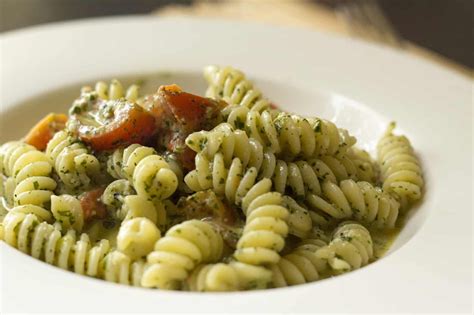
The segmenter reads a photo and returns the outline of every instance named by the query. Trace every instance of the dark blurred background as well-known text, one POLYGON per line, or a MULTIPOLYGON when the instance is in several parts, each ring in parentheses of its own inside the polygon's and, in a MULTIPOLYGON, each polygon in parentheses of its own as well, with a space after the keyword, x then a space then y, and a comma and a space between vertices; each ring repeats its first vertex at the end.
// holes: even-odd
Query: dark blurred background
MULTIPOLYGON (((474 68, 473 47, 474 40, 473 35, 473 18, 474 0, 326 0, 300 1, 294 0, 293 2, 303 3, 314 8, 320 7, 324 10, 331 10, 338 17, 342 17, 351 28, 360 29, 368 25, 373 28, 388 30, 384 32, 395 36, 396 40, 409 41, 442 55, 457 63, 470 68, 474 68)), ((217 1, 183 0, 179 1, 161 0, 12 0, 0 0, 0 31, 4 32, 29 26, 51 22, 92 17, 131 14, 147 14, 153 12, 158 12, 162 8, 172 6, 187 10, 191 10, 199 4, 201 9, 204 3, 208 8, 223 3, 228 3, 233 1, 217 1)), ((287 4, 293 0, 247 0, 239 2, 240 8, 243 4, 254 5, 258 1, 259 9, 263 2, 270 7, 279 4, 287 4)))

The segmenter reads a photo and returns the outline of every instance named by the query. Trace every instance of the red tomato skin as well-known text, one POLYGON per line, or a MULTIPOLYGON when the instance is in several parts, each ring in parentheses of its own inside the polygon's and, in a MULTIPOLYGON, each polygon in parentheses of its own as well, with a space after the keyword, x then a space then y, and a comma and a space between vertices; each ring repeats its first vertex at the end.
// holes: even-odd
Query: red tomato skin
POLYGON ((139 106, 134 104, 119 112, 115 121, 105 127, 103 131, 95 133, 87 132, 83 129, 79 128, 78 136, 85 143, 91 146, 93 150, 97 151, 112 150, 116 148, 134 143, 145 144, 152 137, 155 132, 155 118, 139 106))
POLYGON ((103 219, 107 216, 107 210, 105 205, 100 201, 100 197, 101 197, 106 187, 100 187, 87 192, 83 194, 79 197, 79 201, 80 201, 84 217, 84 221, 87 222, 94 218, 103 219))

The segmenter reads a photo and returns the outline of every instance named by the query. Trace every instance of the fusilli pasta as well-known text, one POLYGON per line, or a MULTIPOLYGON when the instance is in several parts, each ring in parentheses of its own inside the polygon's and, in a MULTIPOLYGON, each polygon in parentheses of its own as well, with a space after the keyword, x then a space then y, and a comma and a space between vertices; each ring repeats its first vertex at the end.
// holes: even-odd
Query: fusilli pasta
POLYGON ((8 177, 0 174, 0 180, 1 178, 0 187, 0 198, 6 207, 7 206, 13 206, 14 202, 14 192, 16 185, 15 186, 15 181, 13 177, 8 177))
POLYGON ((356 146, 356 138, 330 121, 316 117, 305 117, 279 110, 238 70, 231 67, 209 66, 204 69, 204 76, 209 85, 205 98, 185 92, 177 85, 161 86, 156 93, 141 96, 137 84, 125 89, 119 81, 97 82, 94 87, 85 86, 68 111, 70 116, 52 113, 40 120, 21 141, 11 141, 0 146, 0 239, 23 252, 52 265, 84 275, 119 283, 150 288, 213 292, 277 288, 312 282, 363 267, 381 256, 398 232, 400 211, 422 197, 424 183, 420 161, 407 137, 392 134, 396 124, 391 123, 377 146, 377 160, 356 146))
POLYGON ((147 260, 150 266, 145 270, 141 284, 146 287, 156 287, 162 289, 171 289, 179 287, 189 274, 198 264, 203 263, 216 262, 221 258, 223 247, 223 242, 221 236, 213 228, 209 223, 197 220, 190 220, 174 226, 166 232, 165 236, 157 241, 153 252, 148 255, 147 260))
MULTIPOLYGON (((128 101, 135 102, 139 97, 139 86, 136 84, 131 85, 124 91, 123 85, 117 80, 115 79, 110 82, 109 86, 105 81, 100 81, 96 83, 94 90, 102 100, 115 100, 119 99, 124 98, 128 101)), ((89 90, 89 87, 85 87, 86 90, 89 90)))
POLYGON ((55 170, 61 181, 66 187, 66 192, 76 193, 81 190, 89 189, 94 181, 100 177, 100 164, 97 158, 89 152, 86 146, 70 135, 65 131, 58 131, 49 142, 46 149, 46 154, 53 163, 55 170))
POLYGON ((254 87, 250 81, 246 79, 245 75, 240 71, 231 67, 208 66, 204 70, 204 76, 209 85, 205 96, 220 100, 221 99, 232 105, 242 105, 254 111, 261 111, 268 108, 271 104, 262 95, 260 91, 254 87))
POLYGON ((124 149, 118 149, 113 153, 108 162, 108 171, 111 176, 118 179, 122 178, 127 179, 133 182, 133 186, 139 195, 147 196, 148 198, 162 200, 168 198, 176 191, 178 184, 178 180, 176 175, 170 168, 168 164, 163 157, 159 156, 153 148, 147 147, 137 144, 133 144, 124 149))
POLYGON ((0 149, 0 155, 2 167, 2 171, 5 175, 10 176, 13 180, 7 180, 5 187, 6 192, 6 196, 10 196, 13 188, 13 205, 33 205, 44 208, 49 208, 49 204, 50 198, 57 185, 55 181, 50 177, 52 170, 52 166, 46 155, 30 145, 20 142, 10 142, 3 145, 0 149))
POLYGON ((288 196, 283 196, 282 202, 284 207, 288 209, 289 215, 287 220, 289 228, 289 233, 303 239, 307 237, 312 227, 312 219, 309 211, 300 205, 292 198, 288 196))
POLYGON ((234 157, 238 157, 246 167, 248 166, 257 168, 259 170, 269 157, 265 156, 272 153, 264 151, 262 145, 253 138, 249 138, 245 132, 241 130, 234 130, 228 123, 221 123, 212 130, 196 132, 189 135, 186 140, 186 144, 193 150, 204 155, 210 160, 218 152, 222 152, 226 166, 230 165, 234 157))
POLYGON ((315 256, 326 261, 329 268, 336 274, 353 270, 367 265, 373 257, 373 243, 369 231, 363 226, 354 222, 344 222, 335 230, 331 241, 328 245, 321 248, 316 251, 315 256))
POLYGON ((145 256, 153 250, 154 245, 160 237, 160 231, 152 221, 144 217, 137 217, 123 222, 120 228, 117 238, 117 248, 129 257, 134 260, 145 256))
POLYGON ((343 153, 355 144, 356 139, 349 135, 348 131, 344 129, 338 129, 333 123, 323 119, 315 118, 306 118, 296 115, 284 113, 280 113, 275 117, 268 111, 259 112, 246 110, 241 107, 234 107, 227 110, 225 118, 228 123, 233 127, 237 129, 244 129, 249 137, 253 138, 260 142, 266 148, 271 148, 274 153, 287 159, 303 158, 306 159, 324 155, 337 155, 343 153))
POLYGON ((54 196, 54 194, 51 198, 51 211, 56 222, 59 222, 64 230, 73 229, 78 232, 82 231, 84 220, 83 210, 79 201, 74 196, 68 195, 54 196))
POLYGON ((421 198, 424 181, 422 175, 422 171, 419 159, 416 156, 409 140, 404 136, 398 136, 393 134, 396 124, 392 122, 383 136, 377 145, 378 156, 378 160, 381 166, 381 171, 383 186, 385 191, 395 194, 400 200, 404 209, 409 202, 417 200, 421 198))
POLYGON ((312 194, 308 194, 306 198, 306 203, 311 209, 322 211, 331 216, 337 219, 354 218, 378 228, 393 228, 399 213, 399 204, 396 200, 379 188, 367 182, 357 182, 350 180, 344 180, 338 185, 326 180, 322 185, 322 197, 312 194))
POLYGON ((115 218, 119 220, 124 221, 139 217, 147 218, 154 223, 161 227, 166 224, 166 212, 163 202, 159 200, 150 200, 145 196, 136 194, 130 182, 124 179, 120 179, 114 181, 107 186, 101 197, 102 202, 106 205, 115 218))
POLYGON ((288 232, 288 226, 286 222, 289 215, 288 210, 280 204, 282 204, 281 195, 275 192, 264 192, 269 190, 271 186, 271 182, 267 179, 263 179, 251 188, 245 197, 244 203, 249 202, 248 206, 242 206, 246 217, 246 223, 241 237, 238 242, 234 257, 241 262, 256 265, 260 265, 273 264, 278 262, 280 258, 279 253, 283 248, 285 244, 285 238, 288 232))
POLYGON ((326 269, 326 261, 315 255, 317 250, 327 245, 326 242, 320 239, 307 239, 300 244, 290 253, 282 257, 278 263, 272 266, 273 280, 273 285, 276 287, 285 287, 285 286, 301 284, 318 280, 320 277, 320 273, 326 269))
POLYGON ((231 291, 257 289, 265 289, 271 280, 271 272, 265 268, 259 266, 255 266, 239 262, 234 261, 227 264, 223 263, 201 265, 197 267, 187 281, 189 287, 191 291, 205 292, 206 291, 231 291))
POLYGON ((379 175, 379 168, 377 164, 371 157, 367 151, 358 148, 354 146, 347 150, 346 155, 352 162, 356 166, 357 170, 357 180, 365 181, 369 182, 373 184, 377 184, 378 179, 379 175))
POLYGON ((8 213, 3 222, 4 229, 3 238, 8 244, 35 258, 43 260, 47 263, 81 274, 104 279, 108 281, 138 285, 144 268, 144 261, 132 262, 129 257, 119 252, 111 251, 108 240, 102 240, 92 247, 87 234, 82 234, 77 241, 75 230, 68 230, 64 235, 52 225, 43 221, 34 214, 26 214, 14 209, 8 213))
MULTIPOLYGON (((272 181, 266 178, 257 182, 257 168, 251 167, 246 172, 239 158, 234 158, 228 170, 224 164, 224 156, 218 152, 211 163, 199 152, 196 157, 196 170, 191 172, 185 177, 185 181, 192 190, 199 191, 212 188, 218 195, 225 196, 229 202, 241 207, 246 217, 246 224, 242 236, 237 244, 236 259, 249 264, 264 264, 278 261, 279 257, 278 252, 284 247, 284 238, 288 232, 288 226, 286 222, 289 215, 288 210, 282 206, 282 201, 280 193, 271 193, 272 181), (257 222, 268 222, 261 226, 257 222)), ((293 221, 296 223, 297 218, 293 221)))

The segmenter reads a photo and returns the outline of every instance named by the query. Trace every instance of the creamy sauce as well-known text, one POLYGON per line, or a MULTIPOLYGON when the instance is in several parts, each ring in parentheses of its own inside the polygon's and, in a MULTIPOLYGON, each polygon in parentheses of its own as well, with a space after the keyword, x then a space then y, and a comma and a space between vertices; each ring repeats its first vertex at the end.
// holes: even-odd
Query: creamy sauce
POLYGON ((374 250, 374 260, 377 260, 384 256, 390 248, 396 239, 396 238, 400 232, 401 228, 397 227, 390 230, 384 231, 386 230, 381 230, 371 229, 370 232, 373 240, 374 250))

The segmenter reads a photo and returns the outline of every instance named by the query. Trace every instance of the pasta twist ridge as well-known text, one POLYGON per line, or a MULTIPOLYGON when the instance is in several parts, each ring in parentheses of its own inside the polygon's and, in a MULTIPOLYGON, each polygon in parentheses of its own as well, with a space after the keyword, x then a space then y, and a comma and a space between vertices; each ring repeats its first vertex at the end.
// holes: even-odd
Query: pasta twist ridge
MULTIPOLYGON (((134 84, 125 89, 120 81, 115 79, 108 84, 103 81, 98 81, 95 85, 94 91, 98 94, 99 98, 106 100, 116 100, 124 98, 128 101, 133 102, 137 101, 139 98, 139 86, 136 84, 134 84)), ((87 91, 90 88, 86 88, 87 91)))
POLYGON ((219 100, 223 100, 230 104, 244 106, 254 111, 261 111, 267 109, 271 104, 263 97, 261 92, 248 80, 242 72, 231 67, 208 66, 204 70, 204 77, 208 83, 208 88, 205 96, 219 100))
MULTIPOLYGON (((258 180, 258 170, 254 167, 245 170, 242 161, 237 157, 233 159, 230 167, 226 168, 223 153, 216 153, 212 161, 210 161, 199 152, 196 156, 196 169, 187 174, 185 178, 186 183, 192 190, 197 191, 207 190, 212 188, 217 195, 224 197, 231 203, 236 205, 242 208, 245 215, 249 214, 248 209, 255 199, 261 198, 269 202, 268 206, 275 211, 273 220, 277 220, 279 228, 283 228, 278 233, 270 234, 274 231, 267 233, 274 242, 275 246, 266 245, 259 249, 250 249, 246 242, 254 234, 245 235, 245 228, 241 244, 242 248, 239 252, 242 258, 247 253, 256 252, 255 257, 255 261, 259 260, 258 256, 260 252, 270 255, 265 259, 277 260, 278 256, 277 252, 281 250, 281 244, 288 231, 287 219, 291 224, 291 233, 302 236, 311 228, 311 221, 303 209, 292 207, 291 215, 286 208, 282 206, 283 200, 280 193, 271 193, 272 183, 271 179, 265 178, 258 180)), ((247 224, 253 217, 254 216, 247 216, 247 224)), ((263 264, 268 262, 259 262, 252 262, 255 264, 263 264)), ((237 258, 238 260, 250 263, 250 262, 237 258)))
POLYGON ((50 199, 57 185, 55 180, 50 177, 52 170, 52 166, 50 161, 43 152, 30 145, 20 142, 15 141, 4 144, 0 148, 0 164, 2 167, 2 173, 11 178, 10 180, 7 179, 5 185, 10 185, 10 187, 5 186, 6 194, 7 198, 12 198, 14 206, 25 205, 32 205, 44 208, 49 208, 50 199), (13 190, 12 196, 7 196, 12 193, 7 190, 13 190))
POLYGON ((353 218, 377 228, 393 228, 398 217, 400 204, 389 194, 367 182, 360 181, 358 182, 349 179, 341 181, 339 185, 333 183, 329 181, 325 181, 322 186, 322 196, 318 196, 313 194, 307 194, 305 202, 312 209, 323 212, 336 219, 353 218))
POLYGON ((260 142, 264 148, 270 148, 277 156, 281 156, 286 160, 292 160, 300 158, 307 159, 314 157, 326 155, 332 156, 342 154, 355 144, 356 139, 348 133, 346 129, 337 128, 335 124, 327 120, 316 118, 307 118, 297 115, 280 112, 276 116, 269 111, 264 110, 263 112, 251 111, 241 106, 229 106, 223 110, 223 115, 228 124, 236 129, 245 130, 249 137, 253 138, 260 142))
POLYGON ((146 196, 151 199, 163 200, 171 196, 176 190, 178 185, 178 181, 177 177, 163 157, 159 156, 153 148, 148 147, 137 144, 133 144, 124 149, 117 149, 108 160, 107 167, 109 174, 115 178, 120 179, 127 179, 133 183, 133 186, 138 195, 146 196))
POLYGON ((355 180, 366 181, 376 185, 378 181, 380 171, 376 161, 374 161, 368 152, 353 146, 347 150, 345 156, 353 163, 356 168, 357 172, 357 176, 355 180))
POLYGON ((209 132, 203 131, 191 134, 186 141, 188 146, 198 153, 195 159, 196 163, 196 171, 192 174, 198 175, 200 185, 210 188, 210 173, 204 169, 214 160, 214 166, 220 168, 221 158, 213 159, 218 153, 222 155, 223 159, 223 165, 228 168, 235 157, 239 158, 244 168, 249 167, 256 170, 259 174, 259 178, 272 178, 275 190, 283 194, 286 188, 290 186, 292 193, 299 197, 305 196, 306 190, 319 195, 321 190, 318 177, 328 177, 336 183, 336 178, 332 171, 323 161, 315 159, 308 161, 286 162, 282 160, 278 160, 271 150, 263 150, 262 146, 255 139, 247 137, 246 133, 240 130, 234 130, 229 124, 223 123, 218 126, 209 132))
POLYGON ((263 289, 267 287, 269 282, 271 282, 271 272, 264 267, 256 266, 234 261, 227 263, 222 263, 201 265, 196 268, 188 279, 187 283, 189 288, 192 291, 205 292, 213 292, 234 291, 256 289, 263 289))
POLYGON ((109 241, 104 239, 93 245, 87 234, 81 234, 77 240, 75 230, 68 230, 64 235, 55 227, 36 215, 31 213, 27 214, 14 209, 8 213, 3 222, 3 238, 6 243, 35 258, 64 269, 83 275, 100 278, 110 281, 126 284, 139 285, 145 264, 143 260, 132 262, 128 256, 116 251, 112 251, 109 241))
POLYGON ((60 224, 63 230, 73 229, 78 232, 81 232, 84 224, 84 219, 83 210, 80 201, 74 196, 64 194, 59 196, 51 196, 51 211, 54 218, 56 222, 60 224))
POLYGON ((377 145, 378 159, 380 164, 383 186, 385 191, 392 193, 398 197, 404 206, 409 202, 421 199, 424 182, 422 175, 421 163, 415 154, 410 142, 406 136, 398 136, 393 134, 396 125, 393 121, 377 145))
POLYGON ((286 208, 282 206, 282 198, 280 194, 276 192, 269 192, 263 193, 264 187, 269 190, 271 186, 271 181, 267 179, 263 179, 249 191, 242 203, 242 208, 246 217, 246 223, 242 235, 237 243, 237 247, 234 256, 238 261, 254 265, 265 265, 277 263, 280 258, 279 253, 283 248, 285 244, 285 238, 288 233, 288 227, 287 220, 289 216, 289 212, 286 208))
POLYGON ((289 228, 289 233, 303 239, 307 237, 313 226, 313 222, 310 213, 310 211, 296 202, 294 199, 288 196, 284 195, 282 198, 282 205, 289 211, 289 215, 287 221, 289 228))
POLYGON ((281 149, 283 154, 286 158, 293 159, 300 157, 307 159, 318 156, 329 155, 337 155, 343 153, 355 144, 356 140, 353 136, 349 135, 347 130, 338 128, 334 123, 323 119, 315 118, 305 118, 301 116, 288 114, 284 113, 280 113, 273 121, 278 136, 281 149))
POLYGON ((246 167, 254 167, 259 170, 270 157, 266 155, 272 155, 272 153, 264 150, 261 143, 252 138, 249 138, 245 132, 241 130, 235 130, 229 123, 221 123, 210 131, 201 131, 190 134, 186 140, 186 145, 196 152, 200 153, 210 159, 212 159, 216 153, 220 152, 223 154, 224 160, 226 166, 230 165, 234 157, 238 157, 246 167))
POLYGON ((97 158, 92 154, 90 154, 86 146, 71 136, 65 131, 58 131, 47 144, 46 154, 53 164, 57 174, 66 187, 67 191, 74 192, 90 188, 93 182, 97 180, 100 176, 100 164, 97 158))
POLYGON ((105 189, 101 197, 101 201, 106 205, 109 211, 117 220, 126 221, 134 218, 143 217, 148 219, 160 227, 164 227, 166 223, 166 213, 164 205, 162 201, 155 199, 151 200, 146 196, 138 195, 129 181, 125 179, 118 179, 109 184, 105 189))
POLYGON ((363 226, 354 222, 343 222, 335 230, 331 241, 328 245, 321 248, 316 251, 316 256, 321 259, 325 260, 329 269, 336 274, 345 272, 360 268, 368 264, 373 257, 373 242, 369 231, 363 226))
POLYGON ((284 287, 292 285, 302 284, 318 280, 320 277, 320 273, 326 269, 326 261, 316 256, 316 251, 328 244, 326 242, 318 238, 311 238, 305 240, 301 243, 293 250, 288 254, 283 256, 277 264, 272 265, 271 269, 273 274, 273 287, 284 287))
POLYGON ((154 251, 147 256, 147 261, 149 266, 145 271, 142 280, 142 285, 146 287, 156 287, 162 289, 171 289, 179 287, 193 269, 199 264, 215 262, 221 258, 223 249, 223 240, 219 233, 215 231, 211 224, 197 220, 188 220, 169 229, 164 237, 158 240, 155 245, 154 251))
POLYGON ((0 200, 3 204, 4 207, 9 207, 13 206, 14 202, 14 191, 16 187, 15 180, 13 177, 8 177, 2 174, 0 174, 0 200))

